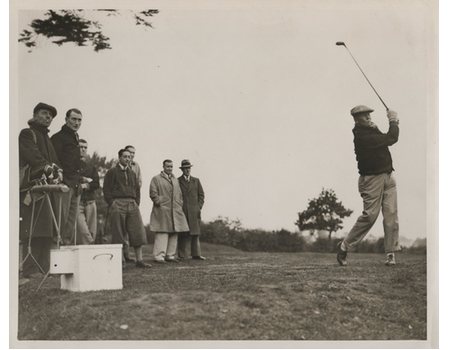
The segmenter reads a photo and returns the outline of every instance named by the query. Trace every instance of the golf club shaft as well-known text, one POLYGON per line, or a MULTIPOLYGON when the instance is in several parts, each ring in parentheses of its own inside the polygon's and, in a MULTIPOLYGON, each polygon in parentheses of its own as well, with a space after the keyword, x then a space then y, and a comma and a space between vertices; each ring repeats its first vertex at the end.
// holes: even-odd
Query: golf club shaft
POLYGON ((386 110, 390 110, 389 109, 381 97, 377 92, 373 85, 371 83, 354 57, 351 52, 347 47, 346 45, 343 45, 347 50, 352 58, 367 81, 382 103, 385 106, 386 110))

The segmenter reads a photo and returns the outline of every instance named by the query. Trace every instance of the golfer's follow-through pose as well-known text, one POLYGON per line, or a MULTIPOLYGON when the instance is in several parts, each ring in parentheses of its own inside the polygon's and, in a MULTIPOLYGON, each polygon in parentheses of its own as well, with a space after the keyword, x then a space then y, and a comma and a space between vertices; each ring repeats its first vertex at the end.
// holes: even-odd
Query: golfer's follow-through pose
POLYGON ((393 169, 392 160, 388 147, 396 143, 399 135, 399 122, 396 112, 388 110, 387 115, 389 122, 389 129, 386 134, 382 133, 372 121, 370 114, 374 110, 360 104, 350 111, 356 124, 353 130, 355 151, 360 176, 358 184, 360 194, 363 199, 363 212, 347 236, 339 243, 337 258, 339 264, 343 266, 347 265, 347 252, 364 238, 375 222, 381 209, 383 214, 384 238, 385 251, 387 255, 386 265, 395 265, 395 259, 394 252, 400 250, 398 242, 399 234, 399 228, 397 210, 397 199, 396 182, 392 173, 393 169))

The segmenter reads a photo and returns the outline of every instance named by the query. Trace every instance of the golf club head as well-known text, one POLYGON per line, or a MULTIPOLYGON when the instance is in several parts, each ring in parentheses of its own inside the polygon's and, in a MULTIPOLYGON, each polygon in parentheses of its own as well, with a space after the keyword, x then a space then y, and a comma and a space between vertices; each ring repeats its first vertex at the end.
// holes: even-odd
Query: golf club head
POLYGON ((339 41, 335 43, 337 44, 335 45, 340 46, 346 46, 344 42, 340 41, 339 41))

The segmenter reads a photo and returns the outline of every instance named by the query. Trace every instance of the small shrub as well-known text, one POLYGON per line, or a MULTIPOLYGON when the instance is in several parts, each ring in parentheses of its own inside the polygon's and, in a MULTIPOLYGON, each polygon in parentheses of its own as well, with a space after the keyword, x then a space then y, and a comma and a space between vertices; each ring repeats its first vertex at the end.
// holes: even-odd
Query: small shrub
POLYGON ((274 231, 271 232, 258 229, 250 230, 242 229, 239 220, 232 221, 227 218, 220 217, 210 223, 201 223, 202 237, 202 241, 217 244, 227 245, 245 251, 268 251, 293 252, 304 251, 306 246, 305 240, 297 235, 286 230, 274 231))

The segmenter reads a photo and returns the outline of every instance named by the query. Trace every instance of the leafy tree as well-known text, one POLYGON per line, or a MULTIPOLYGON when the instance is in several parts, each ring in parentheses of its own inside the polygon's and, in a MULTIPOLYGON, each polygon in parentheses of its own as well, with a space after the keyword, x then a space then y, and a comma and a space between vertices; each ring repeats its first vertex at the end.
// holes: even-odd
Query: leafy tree
POLYGON ((300 231, 309 230, 313 233, 316 230, 325 230, 329 232, 329 238, 331 241, 331 236, 333 232, 337 232, 338 230, 343 228, 342 223, 342 219, 351 215, 353 211, 345 208, 342 203, 343 202, 338 201, 336 194, 332 189, 323 189, 317 198, 308 201, 308 208, 304 211, 298 213, 298 219, 295 224, 299 227, 300 231))
MULTIPOLYGON (((50 39, 51 42, 59 46, 70 42, 80 46, 92 45, 96 52, 107 49, 111 49, 110 38, 103 33, 101 23, 86 18, 86 11, 79 9, 65 10, 49 10, 44 13, 44 18, 38 18, 33 20, 29 25, 29 29, 25 29, 20 33, 18 41, 26 46, 30 53, 36 46, 36 40, 40 36, 50 39)), ((99 9, 95 10, 90 10, 98 13, 102 13, 108 16, 118 15, 125 12, 131 13, 135 25, 149 28, 153 28, 149 19, 160 12, 156 9, 149 9, 141 11, 129 11, 110 9, 99 9)))

